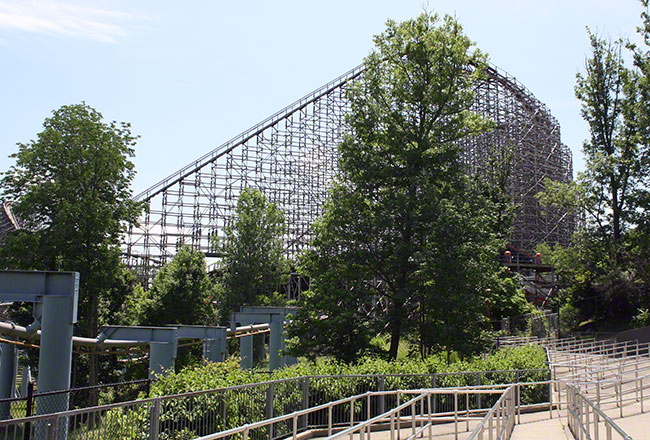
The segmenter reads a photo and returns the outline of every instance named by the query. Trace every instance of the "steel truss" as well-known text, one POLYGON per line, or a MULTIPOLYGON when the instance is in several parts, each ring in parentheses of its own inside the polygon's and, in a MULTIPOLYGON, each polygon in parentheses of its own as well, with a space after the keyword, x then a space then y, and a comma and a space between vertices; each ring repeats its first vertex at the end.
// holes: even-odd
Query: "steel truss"
MULTIPOLYGON (((149 209, 140 221, 140 225, 131 229, 125 239, 125 258, 128 265, 138 270, 144 278, 150 278, 159 266, 167 262, 184 243, 203 251, 208 257, 217 257, 219 253, 213 237, 221 237, 225 226, 231 221, 240 192, 247 187, 257 188, 281 208, 286 217, 287 229, 285 239, 287 256, 294 257, 306 247, 312 237, 310 226, 321 213, 328 189, 337 171, 337 147, 346 131, 345 116, 349 109, 345 96, 346 87, 363 73, 363 66, 358 66, 220 146, 135 197, 138 201, 146 201, 149 209)), ((513 246, 529 250, 542 241, 567 243, 573 226, 573 218, 558 210, 542 211, 534 195, 544 188, 544 178, 550 178, 565 182, 572 179, 572 159, 570 151, 560 140, 560 127, 548 108, 512 77, 491 66, 486 79, 476 86, 474 110, 496 122, 497 128, 489 133, 467 139, 462 142, 470 172, 479 174, 487 156, 511 149, 514 156, 507 188, 519 207, 510 241, 513 246)))

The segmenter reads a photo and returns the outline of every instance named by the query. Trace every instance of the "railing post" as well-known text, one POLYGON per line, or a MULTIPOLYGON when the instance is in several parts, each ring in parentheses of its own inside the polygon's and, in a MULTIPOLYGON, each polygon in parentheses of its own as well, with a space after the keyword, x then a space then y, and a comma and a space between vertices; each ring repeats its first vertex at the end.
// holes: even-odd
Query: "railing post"
MULTIPOLYGON (((483 394, 479 393, 477 395, 477 401, 478 409, 481 409, 482 407, 482 395, 483 394)), ((476 383, 477 387, 480 387, 481 385, 481 372, 477 372, 476 383)))
POLYGON ((641 377, 640 380, 640 399, 641 413, 645 412, 644 411, 644 399, 643 392, 644 388, 643 381, 643 377, 641 377))
POLYGON ((620 417, 623 418, 623 399, 622 392, 623 394, 622 383, 622 378, 619 374, 619 381, 618 385, 619 393, 619 403, 620 413, 620 417))
POLYGON ((455 436, 455 440, 458 440, 458 391, 456 388, 454 391, 454 418, 455 436))
POLYGON ((521 424, 520 416, 521 398, 521 384, 517 382, 516 387, 516 395, 517 415, 517 424, 521 424))
MULTIPOLYGON (((273 418, 274 414, 274 384, 272 381, 268 386, 266 394, 265 413, 265 419, 269 419, 273 418)), ((274 425, 269 425, 269 438, 273 439, 274 435, 274 425)))
POLYGON ((431 395, 430 391, 427 395, 428 416, 428 421, 429 427, 428 425, 429 439, 431 440, 432 436, 432 421, 431 400, 431 395))
MULTIPOLYGON (((27 389, 26 412, 25 417, 30 417, 33 415, 34 391, 34 384, 33 380, 28 382, 27 389)), ((30 440, 31 432, 31 423, 26 421, 24 428, 23 436, 23 440, 30 440)))
POLYGON ((333 424, 332 415, 332 406, 333 405, 329 404, 328 409, 328 437, 331 437, 332 435, 332 428, 333 424))
MULTIPOLYGON (((379 398, 378 404, 379 408, 378 411, 380 412, 377 414, 381 414, 385 413, 385 395, 381 394, 383 395, 378 396, 379 398)), ((378 391, 382 391, 381 392, 385 391, 385 376, 381 375, 383 376, 379 376, 378 381, 378 391)))
MULTIPOLYGON (((309 402, 310 380, 308 376, 302 380, 301 386, 302 390, 302 410, 309 408, 309 402)), ((304 415, 302 418, 302 427, 307 428, 308 418, 307 420, 308 415, 304 415)))
MULTIPOLYGON (((433 400, 433 412, 434 414, 437 413, 438 401, 438 394, 436 393, 433 400)), ((432 377, 432 388, 434 388, 434 390, 437 386, 437 375, 434 373, 432 377)))
POLYGON ((150 417, 150 433, 149 440, 158 440, 159 436, 159 430, 160 408, 160 399, 156 399, 153 403, 151 410, 150 417))
POLYGON ((489 421, 488 425, 489 433, 489 440, 493 440, 493 414, 495 413, 491 412, 489 416, 489 421))
POLYGON ((56 416, 49 419, 48 418, 49 422, 50 420, 47 431, 47 436, 48 440, 56 440, 57 438, 58 424, 59 420, 56 416))
MULTIPOLYGON (((470 409, 470 396, 469 392, 466 392, 466 431, 469 431, 469 427, 470 409)), ((480 394, 481 393, 477 394, 480 395, 480 394)))
POLYGON ((370 420, 372 416, 371 413, 371 401, 372 395, 370 394, 368 394, 367 401, 367 416, 366 420, 370 420))

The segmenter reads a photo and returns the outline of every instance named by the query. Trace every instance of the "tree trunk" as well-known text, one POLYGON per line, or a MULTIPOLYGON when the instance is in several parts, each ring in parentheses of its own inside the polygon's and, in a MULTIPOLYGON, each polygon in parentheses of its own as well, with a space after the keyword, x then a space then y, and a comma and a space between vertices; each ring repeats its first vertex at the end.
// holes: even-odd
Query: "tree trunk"
POLYGON ((401 326, 403 310, 403 306, 400 304, 395 304, 392 311, 390 324, 391 334, 391 339, 389 351, 389 357, 391 360, 395 360, 397 356, 401 334, 401 326))

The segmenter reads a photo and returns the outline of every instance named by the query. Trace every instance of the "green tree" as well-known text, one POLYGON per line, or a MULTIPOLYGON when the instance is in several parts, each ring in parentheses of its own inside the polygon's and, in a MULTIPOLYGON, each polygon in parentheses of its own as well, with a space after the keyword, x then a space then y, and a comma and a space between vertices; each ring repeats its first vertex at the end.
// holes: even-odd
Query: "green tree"
MULTIPOLYGON (((211 280, 207 272, 204 254, 188 246, 183 246, 169 263, 162 267, 156 276, 149 290, 145 291, 138 285, 126 299, 116 318, 121 324, 132 325, 163 326, 170 324, 201 325, 215 325, 217 320, 216 299, 218 295, 218 285, 211 280)), ((176 361, 176 368, 181 369, 186 366, 200 362, 202 346, 198 344, 191 346, 179 348, 176 361)), ((127 374, 143 374, 137 367, 133 372, 127 370, 127 374)))
MULTIPOLYGON (((589 137, 583 144, 585 171, 579 174, 575 182, 567 184, 547 181, 545 192, 537 195, 542 203, 559 205, 572 210, 580 218, 579 226, 568 249, 555 248, 551 256, 566 284, 560 303, 569 301, 579 309, 583 318, 625 318, 639 306, 647 303, 647 267, 646 258, 649 231, 646 227, 650 156, 649 144, 650 120, 647 105, 650 90, 648 79, 650 64, 648 55, 635 45, 627 44, 634 52, 635 67, 626 67, 624 50, 626 45, 622 40, 613 41, 597 36, 588 30, 592 51, 585 64, 585 72, 578 74, 575 88, 576 96, 582 103, 581 115, 589 125, 589 137)), ((648 42, 648 14, 643 13, 645 26, 640 29, 648 42)))
MULTIPOLYGON (((458 140, 490 130, 492 124, 470 110, 473 100, 472 88, 484 75, 485 57, 462 32, 462 28, 453 18, 426 14, 399 24, 388 20, 386 32, 374 38, 375 50, 366 58, 364 74, 347 91, 351 109, 347 120, 352 131, 339 146, 341 175, 331 194, 326 213, 316 229, 316 237, 303 259, 304 269, 312 280, 312 293, 306 296, 289 332, 297 338, 316 327, 324 329, 312 335, 311 347, 327 345, 326 339, 357 325, 356 332, 367 338, 369 333, 386 329, 391 337, 388 356, 395 359, 400 339, 415 334, 423 355, 435 347, 468 350, 480 334, 489 281, 501 270, 495 260, 500 247, 505 246, 502 226, 499 222, 499 197, 487 197, 484 183, 470 179, 462 162, 458 140), (336 327, 336 308, 350 317, 346 328, 336 327), (351 309, 374 299, 383 310, 367 306, 355 311, 351 309), (346 297, 345 290, 356 299, 346 297)), ((293 346, 296 353, 310 352, 305 343, 293 346)))
POLYGON ((169 263, 162 267, 156 276, 150 289, 146 292, 136 290, 132 298, 127 301, 124 308, 131 314, 132 324, 137 325, 162 326, 169 324, 204 325, 214 325, 216 320, 216 310, 214 304, 218 291, 208 275, 204 255, 190 246, 183 246, 169 263))
MULTIPOLYGON (((45 120, 43 131, 38 134, 36 140, 18 144, 19 151, 11 156, 16 162, 5 174, 0 184, 1 197, 14 203, 13 208, 23 228, 9 235, 0 251, 0 265, 6 268, 78 271, 80 275, 79 319, 76 329, 77 333, 91 337, 97 336, 99 325, 110 318, 110 314, 123 300, 125 291, 115 287, 124 285, 125 275, 120 259, 120 242, 127 225, 135 223, 142 206, 132 200, 130 186, 135 174, 132 160, 136 139, 127 123, 104 122, 101 113, 83 103, 61 107, 45 120)), ((88 364, 91 384, 97 383, 98 359, 92 355, 88 364)))
POLYGON ((223 274, 222 283, 223 287, 219 305, 221 322, 229 324, 230 314, 243 305, 281 305, 285 303, 278 291, 283 282, 288 271, 288 264, 283 255, 284 247, 285 222, 283 212, 274 204, 269 202, 259 190, 247 188, 240 193, 232 224, 225 228, 225 236, 222 245, 223 258, 221 264, 223 274))

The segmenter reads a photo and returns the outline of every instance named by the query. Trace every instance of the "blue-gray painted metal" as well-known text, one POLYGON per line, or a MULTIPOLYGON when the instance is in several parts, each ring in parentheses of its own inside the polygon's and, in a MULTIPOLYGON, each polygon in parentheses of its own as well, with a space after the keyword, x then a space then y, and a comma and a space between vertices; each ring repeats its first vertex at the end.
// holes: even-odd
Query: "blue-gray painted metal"
POLYGON ((169 326, 177 327, 177 337, 180 339, 199 339, 203 340, 203 356, 205 361, 220 362, 224 362, 227 352, 227 328, 222 326, 181 325, 174 324, 169 326))
MULTIPOLYGON (((37 387, 40 392, 55 391, 69 388, 72 356, 72 345, 73 327, 77 320, 77 307, 79 287, 79 272, 22 271, 0 271, 0 301, 15 301, 33 302, 35 319, 32 329, 41 328, 41 335, 39 361, 39 373, 37 387)), ((51 396, 42 399, 37 408, 37 415, 47 410, 51 412, 67 411, 69 402, 67 397, 51 396)), ((2 375, 15 373, 15 363, 11 365, 2 365, 2 375), (11 373, 4 371, 10 369, 11 373)), ((59 430, 59 438, 66 438, 66 428, 59 430)), ((37 437, 45 434, 41 429, 37 429, 37 437)))
POLYGON ((164 371, 173 371, 177 351, 178 329, 175 327, 157 327, 135 326, 103 326, 98 341, 100 342, 109 339, 113 339, 126 340, 148 344, 150 348, 149 369, 149 377, 164 374, 164 371))
MULTIPOLYGON (((288 315, 296 312, 298 308, 288 307, 245 306, 241 306, 239 311, 232 314, 233 329, 237 323, 244 325, 249 325, 265 323, 269 323, 270 327, 269 344, 269 369, 272 371, 283 366, 293 364, 297 362, 296 358, 281 355, 281 351, 285 348, 285 344, 284 323, 288 315)), ((252 368, 253 364, 253 336, 240 337, 240 354, 241 360, 239 365, 243 368, 252 368)))
MULTIPOLYGON (((2 351, 0 357, 0 399, 7 399, 12 397, 12 392, 15 386, 16 375, 15 374, 16 369, 17 351, 13 345, 9 343, 1 343, 0 347, 2 351)), ((10 414, 10 402, 0 403, 0 421, 9 418, 10 414)))

